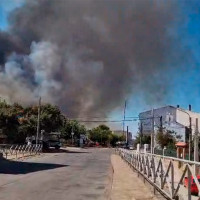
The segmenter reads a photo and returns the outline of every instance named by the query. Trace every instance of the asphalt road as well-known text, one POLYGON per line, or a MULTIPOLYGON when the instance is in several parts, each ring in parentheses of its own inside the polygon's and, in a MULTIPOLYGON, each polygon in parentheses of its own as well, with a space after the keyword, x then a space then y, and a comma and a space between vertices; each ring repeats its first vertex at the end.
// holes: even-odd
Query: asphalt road
POLYGON ((63 150, 62 152, 45 154, 39 157, 32 158, 24 161, 0 161, 0 200, 90 200, 102 200, 106 199, 106 194, 110 186, 109 175, 111 170, 110 153, 110 149, 71 149, 67 151, 63 150))

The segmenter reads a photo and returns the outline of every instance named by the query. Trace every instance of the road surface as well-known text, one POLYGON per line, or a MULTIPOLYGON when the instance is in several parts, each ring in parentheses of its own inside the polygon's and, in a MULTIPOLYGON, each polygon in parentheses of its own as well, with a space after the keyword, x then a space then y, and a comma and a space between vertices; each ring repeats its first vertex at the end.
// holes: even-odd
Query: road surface
POLYGON ((62 150, 62 152, 45 154, 39 157, 32 158, 22 162, 16 161, 0 161, 0 200, 73 200, 102 200, 106 199, 106 194, 108 191, 110 186, 109 175, 111 170, 110 153, 109 149, 72 149, 68 150, 62 150))

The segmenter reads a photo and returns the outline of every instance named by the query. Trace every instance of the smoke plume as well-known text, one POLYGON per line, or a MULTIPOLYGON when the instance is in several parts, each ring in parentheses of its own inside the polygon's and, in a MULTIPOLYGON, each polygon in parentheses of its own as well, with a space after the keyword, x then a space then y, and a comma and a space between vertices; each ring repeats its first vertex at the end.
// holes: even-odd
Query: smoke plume
POLYGON ((43 101, 58 104, 69 116, 92 115, 98 114, 105 115, 115 109, 124 102, 125 98, 131 94, 141 91, 151 97, 159 98, 165 95, 167 76, 163 78, 162 74, 171 69, 170 62, 171 57, 175 52, 175 47, 179 47, 179 42, 172 33, 177 15, 177 4, 173 1, 154 1, 128 0, 124 1, 120 0, 61 0, 57 1, 41 0, 29 1, 27 0, 22 7, 16 9, 10 13, 9 20, 10 25, 7 32, 0 32, 0 96, 11 102, 20 102, 26 105, 34 103, 38 100, 38 96, 41 95, 43 101))

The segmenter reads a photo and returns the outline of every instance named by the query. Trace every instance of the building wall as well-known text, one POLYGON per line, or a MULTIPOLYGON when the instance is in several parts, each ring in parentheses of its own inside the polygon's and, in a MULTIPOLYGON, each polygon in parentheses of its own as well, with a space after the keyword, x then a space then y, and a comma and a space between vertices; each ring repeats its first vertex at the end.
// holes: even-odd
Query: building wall
POLYGON ((177 118, 176 116, 176 121, 179 123, 184 125, 185 126, 189 127, 189 116, 191 117, 192 127, 192 132, 194 135, 196 124, 196 118, 198 118, 198 126, 200 129, 200 114, 198 113, 192 112, 188 110, 177 109, 176 112, 177 118), (185 113, 186 112, 188 113, 185 113))
MULTIPOLYGON (((192 125, 192 134, 194 134, 195 130, 196 118, 198 118, 198 126, 200 130, 200 114, 191 111, 178 108, 171 106, 165 106, 167 107, 163 107, 156 109, 154 109, 154 129, 156 130, 160 125, 160 116, 162 116, 162 121, 163 127, 166 127, 166 129, 175 131, 177 134, 182 136, 183 137, 179 140, 181 141, 185 141, 185 136, 186 138, 185 131, 185 127, 189 127, 189 116, 191 117, 192 125)), ((150 109, 149 111, 143 112, 139 114, 140 122, 140 128, 142 122, 142 129, 144 134, 150 134, 152 131, 152 112, 150 109)))
POLYGON ((168 130, 173 131, 175 132, 177 136, 181 136, 180 140, 179 138, 178 140, 182 142, 186 142, 185 127, 180 125, 181 124, 178 124, 173 122, 169 124, 164 124, 164 127, 168 130))
MULTIPOLYGON (((153 114, 154 112, 154 122, 155 128, 160 126, 160 118, 162 115, 162 120, 163 126, 167 124, 170 125, 170 123, 176 122, 176 108, 171 106, 165 106, 167 107, 157 108, 159 109, 154 109, 153 114)), ((140 122, 141 123, 142 121, 143 132, 146 133, 151 132, 152 130, 152 112, 151 110, 149 111, 143 112, 139 114, 140 122)))

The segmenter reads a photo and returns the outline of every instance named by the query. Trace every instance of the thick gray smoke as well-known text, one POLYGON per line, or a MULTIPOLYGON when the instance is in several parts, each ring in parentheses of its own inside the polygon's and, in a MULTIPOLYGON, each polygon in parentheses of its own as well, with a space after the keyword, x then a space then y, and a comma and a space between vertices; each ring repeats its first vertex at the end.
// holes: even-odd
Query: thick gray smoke
POLYGON ((172 1, 112 0, 61 0, 57 1, 41 0, 28 1, 25 4, 11 13, 9 18, 10 24, 9 32, 0 32, 0 96, 12 102, 22 102, 25 104, 35 103, 41 94, 43 101, 55 103, 61 107, 63 111, 71 116, 90 115, 97 113, 104 115, 116 108, 123 103, 126 97, 134 92, 142 91, 150 96, 163 96, 166 85, 160 75, 164 71, 170 68, 169 58, 174 52, 174 47, 180 46, 171 32, 177 12, 176 4, 172 1))

